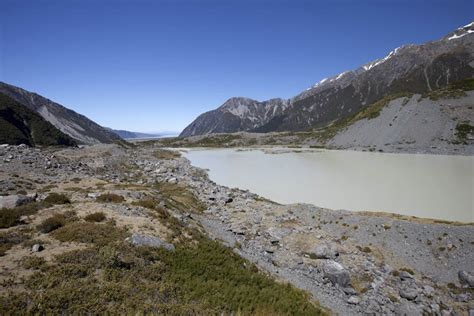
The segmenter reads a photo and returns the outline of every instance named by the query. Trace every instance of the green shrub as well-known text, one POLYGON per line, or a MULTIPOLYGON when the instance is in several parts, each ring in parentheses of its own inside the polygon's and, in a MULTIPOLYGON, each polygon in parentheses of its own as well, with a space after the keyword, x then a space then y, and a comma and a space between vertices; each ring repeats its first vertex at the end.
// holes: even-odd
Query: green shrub
POLYGON ((104 245, 110 242, 118 240, 123 240, 128 236, 126 230, 116 227, 108 223, 102 224, 98 224, 87 222, 74 222, 58 229, 53 233, 53 237, 63 242, 72 242, 70 241, 85 243, 94 243, 100 245, 104 245))
POLYGON ((70 204, 71 202, 69 198, 66 195, 53 192, 53 193, 48 194, 48 195, 44 200, 43 202, 47 205, 67 204, 70 204))
POLYGON ((28 231, 12 230, 14 231, 0 232, 0 256, 4 256, 6 251, 10 249, 14 246, 23 242, 31 238, 29 231, 28 231))
POLYGON ((106 215, 102 212, 94 212, 96 213, 88 214, 84 219, 88 222, 101 222, 105 220, 106 219, 106 215))
MULTIPOLYGON (((217 242, 203 237, 199 242, 179 245, 174 252, 165 250, 146 247, 135 247, 126 243, 116 243, 118 239, 108 244, 64 253, 56 257, 56 264, 47 267, 36 273, 25 283, 26 292, 11 294, 0 299, 0 313, 11 311, 29 311, 33 313, 57 313, 66 310, 72 314, 86 311, 95 314, 99 313, 126 314, 205 315, 231 314, 248 315, 317 315, 324 314, 323 310, 310 302, 307 294, 287 284, 278 283, 259 271, 256 267, 217 242), (101 278, 95 278, 95 271, 101 271, 101 278)), ((105 226, 103 225, 85 223, 90 225, 105 226)))
POLYGON ((20 217, 26 215, 31 215, 37 213, 40 208, 41 210, 41 204, 34 202, 27 204, 17 207, 9 209, 10 208, 4 208, 0 209, 0 228, 7 228, 18 225, 20 217))
POLYGON ((161 160, 169 160, 181 157, 181 155, 179 152, 170 150, 158 149, 160 150, 155 151, 153 154, 154 157, 161 160))
POLYGON ((133 205, 139 206, 150 209, 155 209, 158 202, 153 199, 149 198, 145 198, 138 201, 132 202, 133 205))
POLYGON ((41 269, 44 265, 45 267, 46 262, 44 258, 35 256, 29 256, 21 259, 21 265, 26 269, 41 269))
POLYGON ((96 201, 106 203, 120 203, 125 201, 124 197, 116 194, 110 193, 106 193, 99 195, 96 199, 96 201))
POLYGON ((65 225, 66 223, 66 217, 62 214, 56 214, 42 221, 37 227, 38 230, 42 233, 48 233, 53 231, 65 225))
POLYGON ((460 141, 465 142, 467 138, 468 135, 473 134, 474 134, 474 126, 470 125, 469 122, 460 122, 462 123, 458 123, 455 129, 456 129, 456 135, 457 137, 460 141))

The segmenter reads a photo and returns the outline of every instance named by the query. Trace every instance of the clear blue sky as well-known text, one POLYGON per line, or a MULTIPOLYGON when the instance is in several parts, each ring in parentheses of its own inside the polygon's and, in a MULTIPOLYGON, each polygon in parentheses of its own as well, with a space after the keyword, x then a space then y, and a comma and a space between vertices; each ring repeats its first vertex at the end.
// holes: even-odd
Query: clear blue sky
POLYGON ((245 96, 261 100, 276 97, 290 98, 325 77, 334 75, 385 55, 395 47, 408 43, 420 43, 438 38, 474 19, 474 1, 442 0, 315 1, 212 0, 128 1, 72 0, 44 1, 0 0, 0 80, 34 91, 77 111, 105 126, 144 132, 168 130, 180 131, 200 113, 215 108, 231 96, 245 96))

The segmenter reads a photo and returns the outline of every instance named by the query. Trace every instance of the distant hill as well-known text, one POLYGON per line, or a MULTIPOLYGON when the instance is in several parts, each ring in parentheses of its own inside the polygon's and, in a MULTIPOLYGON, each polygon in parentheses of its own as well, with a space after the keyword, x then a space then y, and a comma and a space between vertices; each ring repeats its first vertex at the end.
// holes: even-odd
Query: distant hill
POLYGON ((15 86, 0 82, 0 93, 10 97, 30 110, 38 114, 44 119, 53 125, 63 133, 75 139, 77 142, 85 144, 108 143, 119 142, 123 140, 116 134, 97 124, 90 119, 44 97, 15 86))
POLYGON ((181 137, 218 133, 231 133, 244 131, 262 133, 292 131, 309 131, 326 127, 336 122, 350 117, 390 95, 403 94, 425 94, 446 87, 451 83, 474 77, 474 22, 459 28, 438 40, 419 45, 411 44, 396 48, 385 57, 363 65, 356 69, 344 72, 330 78, 324 79, 291 99, 273 99, 266 101, 258 101, 243 97, 231 98, 218 108, 200 115, 181 132, 181 137))
POLYGON ((153 134, 145 133, 135 132, 124 130, 118 130, 107 128, 111 131, 119 136, 124 139, 146 138, 150 138, 162 136, 159 134, 153 134))
POLYGON ((0 143, 13 145, 24 144, 32 146, 41 145, 47 146, 52 145, 61 145, 68 146, 77 145, 74 139, 63 133, 50 123, 44 119, 37 113, 33 111, 4 94, 0 92, 0 143))

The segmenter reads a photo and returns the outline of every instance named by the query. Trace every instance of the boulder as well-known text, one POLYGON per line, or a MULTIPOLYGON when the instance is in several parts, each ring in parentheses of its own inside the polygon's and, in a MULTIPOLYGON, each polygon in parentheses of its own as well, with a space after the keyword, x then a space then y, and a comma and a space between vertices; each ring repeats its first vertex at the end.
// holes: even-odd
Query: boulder
POLYGON ((404 298, 408 300, 414 300, 418 297, 418 293, 417 289, 413 288, 403 288, 405 289, 400 289, 399 293, 400 297, 404 298))
POLYGON ((45 249, 44 248, 41 244, 40 244, 34 244, 32 247, 31 251, 34 252, 40 252, 45 249))
POLYGON ((334 259, 339 256, 339 253, 335 246, 328 243, 322 243, 324 244, 319 244, 315 246, 312 253, 312 257, 314 257, 318 259, 334 259))
POLYGON ((401 271, 400 274, 400 279, 404 281, 407 280, 412 280, 413 278, 413 276, 409 273, 405 271, 401 271))
POLYGON ((458 274, 459 281, 463 284, 467 284, 470 287, 474 287, 474 275, 466 271, 459 271, 458 274))
POLYGON ((172 244, 164 241, 158 237, 145 235, 137 234, 135 233, 130 237, 125 240, 136 246, 147 246, 157 248, 164 248, 170 251, 174 251, 176 247, 172 244))
POLYGON ((12 208, 26 204, 34 201, 34 196, 16 195, 9 195, 7 196, 0 196, 0 209, 3 208, 12 208))
POLYGON ((350 275, 348 271, 340 264, 338 262, 331 260, 327 260, 329 261, 326 261, 323 267, 324 276, 328 279, 334 284, 336 284, 344 288, 349 286, 351 282, 350 279, 350 275))
POLYGON ((360 300, 357 296, 351 296, 347 301, 347 303, 355 305, 359 304, 360 300))

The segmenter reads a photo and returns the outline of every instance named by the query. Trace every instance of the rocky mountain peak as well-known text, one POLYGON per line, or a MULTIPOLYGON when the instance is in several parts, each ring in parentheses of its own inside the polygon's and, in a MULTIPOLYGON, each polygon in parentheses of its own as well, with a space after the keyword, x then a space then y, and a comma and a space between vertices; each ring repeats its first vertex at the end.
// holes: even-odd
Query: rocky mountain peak
POLYGON ((455 31, 449 34, 444 38, 449 41, 454 40, 456 40, 462 38, 467 35, 470 34, 474 33, 474 22, 472 22, 468 24, 455 30, 455 31))

